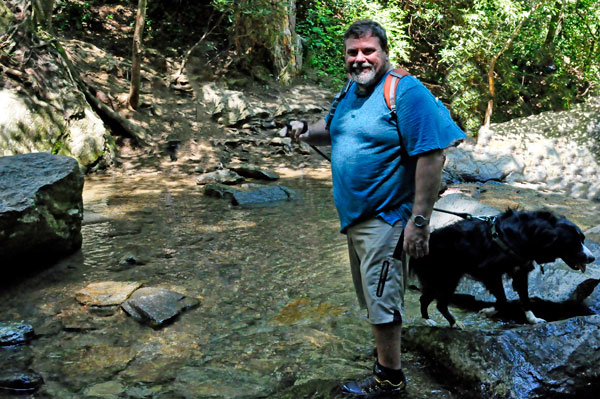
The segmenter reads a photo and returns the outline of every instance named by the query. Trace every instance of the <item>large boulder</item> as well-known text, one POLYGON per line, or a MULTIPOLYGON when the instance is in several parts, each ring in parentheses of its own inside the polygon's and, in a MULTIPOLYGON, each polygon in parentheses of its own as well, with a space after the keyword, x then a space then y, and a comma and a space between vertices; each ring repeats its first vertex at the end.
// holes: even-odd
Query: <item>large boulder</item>
POLYGON ((82 243, 81 224, 83 213, 82 194, 84 179, 76 160, 69 157, 44 153, 31 153, 12 156, 0 157, 0 257, 4 266, 16 262, 22 263, 26 260, 50 261, 79 249, 82 243))
POLYGON ((596 178, 600 172, 600 97, 592 97, 585 103, 579 104, 571 110, 560 112, 546 112, 524 118, 518 118, 505 123, 492 124, 490 128, 482 128, 479 133, 477 145, 466 143, 447 151, 448 159, 446 166, 447 172, 457 180, 472 181, 498 180, 511 184, 542 190, 564 193, 573 197, 599 201, 600 197, 600 181, 596 178))
POLYGON ((534 399, 539 398, 593 398, 600 390, 600 374, 597 365, 600 360, 600 314, 504 330, 461 330, 415 326, 406 328, 402 340, 408 347, 422 351, 437 362, 438 370, 443 370, 444 378, 454 377, 460 386, 473 397, 534 399))
POLYGON ((37 101, 25 93, 11 89, 0 89, 0 109, 11 109, 11 112, 0 112, 0 154, 5 156, 39 151, 54 152, 73 157, 84 167, 89 167, 106 153, 112 151, 113 142, 103 122, 95 113, 86 101, 84 95, 72 85, 65 81, 61 84, 55 82, 56 98, 51 102, 37 101))

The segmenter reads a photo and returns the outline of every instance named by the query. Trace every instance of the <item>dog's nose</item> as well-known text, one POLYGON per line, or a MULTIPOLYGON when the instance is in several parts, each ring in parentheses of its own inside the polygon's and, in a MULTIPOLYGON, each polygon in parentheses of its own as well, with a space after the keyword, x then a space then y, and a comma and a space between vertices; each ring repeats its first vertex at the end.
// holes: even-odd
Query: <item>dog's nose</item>
POLYGON ((584 245, 583 246, 584 253, 586 257, 587 258, 586 263, 591 263, 595 261, 595 258, 592 252, 584 245))

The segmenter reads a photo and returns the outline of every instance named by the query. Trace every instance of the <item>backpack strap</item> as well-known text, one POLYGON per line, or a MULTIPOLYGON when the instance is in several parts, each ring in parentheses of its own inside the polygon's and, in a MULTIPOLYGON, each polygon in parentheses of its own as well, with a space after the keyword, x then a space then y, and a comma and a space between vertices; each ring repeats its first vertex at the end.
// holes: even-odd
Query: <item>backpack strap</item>
MULTIPOLYGON (((390 72, 386 78, 384 84, 384 97, 387 105, 395 116, 396 109, 396 91, 399 81, 405 76, 410 75, 407 71, 401 68, 397 68, 390 72)), ((349 79, 344 86, 333 99, 328 118, 326 128, 328 131, 339 102, 345 97, 353 82, 353 80, 349 79)))
POLYGON ((397 68, 388 74, 384 83, 384 95, 386 103, 391 112, 395 115, 396 111, 396 91, 399 81, 405 76, 410 75, 407 71, 401 68, 397 68))
POLYGON ((335 113, 337 107, 340 101, 344 98, 351 86, 353 82, 352 78, 348 80, 341 90, 340 90, 334 98, 332 102, 332 103, 328 117, 326 126, 326 130, 329 131, 330 126, 335 113))

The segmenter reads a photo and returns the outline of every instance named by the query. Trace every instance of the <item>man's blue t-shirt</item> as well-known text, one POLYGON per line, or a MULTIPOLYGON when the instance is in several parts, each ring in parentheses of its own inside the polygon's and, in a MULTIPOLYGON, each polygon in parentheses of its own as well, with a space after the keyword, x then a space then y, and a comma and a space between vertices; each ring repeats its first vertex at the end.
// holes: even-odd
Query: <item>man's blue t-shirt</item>
POLYGON ((410 216, 414 199, 416 155, 432 150, 448 148, 466 136, 452 120, 447 109, 414 77, 406 76, 400 80, 397 89, 397 119, 392 114, 385 102, 383 91, 386 74, 370 94, 359 96, 354 83, 338 104, 330 126, 332 149, 331 157, 334 199, 340 219, 342 233, 358 222, 377 216, 392 224, 400 220, 406 222, 410 216))

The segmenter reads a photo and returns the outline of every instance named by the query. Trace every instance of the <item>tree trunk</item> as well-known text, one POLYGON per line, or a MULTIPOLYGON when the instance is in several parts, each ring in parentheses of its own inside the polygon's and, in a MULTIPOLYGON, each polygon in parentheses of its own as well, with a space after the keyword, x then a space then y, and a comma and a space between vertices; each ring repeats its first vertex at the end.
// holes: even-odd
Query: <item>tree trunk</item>
POLYGON ((297 56, 301 53, 299 46, 300 42, 295 30, 296 20, 296 5, 294 0, 292 0, 282 5, 287 8, 281 23, 281 36, 277 38, 273 46, 273 51, 274 63, 278 77, 283 84, 289 83, 293 77, 297 75, 301 68, 301 57, 297 56), (298 62, 298 58, 300 58, 300 62, 298 62))
POLYGON ((55 0, 33 0, 34 19, 35 23, 39 25, 44 29, 48 30, 52 30, 52 19, 55 0))
POLYGON ((299 71, 299 64, 297 57, 301 53, 295 27, 296 0, 289 0, 284 2, 273 0, 241 0, 235 3, 233 13, 233 34, 232 41, 235 45, 236 51, 240 58, 242 67, 251 71, 258 65, 264 65, 266 60, 270 61, 272 71, 282 83, 287 84, 299 71))
POLYGON ((133 109, 137 109, 139 102, 140 80, 140 70, 142 50, 142 39, 145 22, 147 0, 139 0, 133 39, 131 71, 131 82, 129 96, 129 104, 133 109))
POLYGON ((538 0, 533 6, 531 10, 526 13, 523 18, 515 28, 510 37, 499 52, 491 59, 488 69, 488 79, 490 100, 489 99, 483 125, 485 128, 489 128, 491 120, 496 92, 495 91, 494 77, 495 71, 495 66, 498 60, 511 45, 517 35, 526 21, 528 20, 532 13, 536 11, 538 7, 542 4, 543 0, 538 0))
POLYGON ((545 43, 544 43, 546 47, 552 46, 555 40, 555 38, 559 36, 562 28, 562 24, 564 21, 564 13, 563 2, 566 0, 560 0, 556 2, 556 12, 552 16, 548 26, 548 31, 546 35, 545 43))

